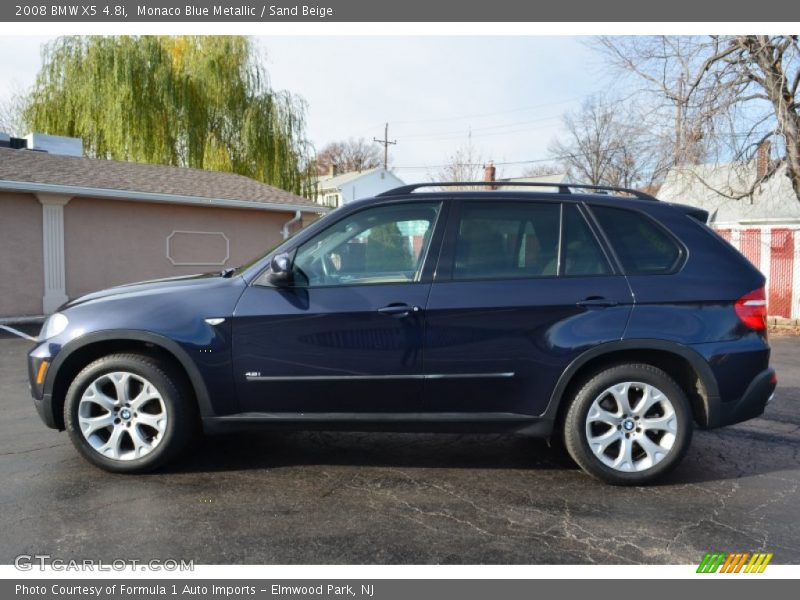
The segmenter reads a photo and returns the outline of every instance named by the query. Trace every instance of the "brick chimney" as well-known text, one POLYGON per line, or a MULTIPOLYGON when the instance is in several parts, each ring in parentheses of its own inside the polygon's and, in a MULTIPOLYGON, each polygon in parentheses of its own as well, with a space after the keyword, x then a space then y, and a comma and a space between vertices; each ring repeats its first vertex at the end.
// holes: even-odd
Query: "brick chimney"
POLYGON ((330 164, 329 166, 328 175, 331 177, 335 177, 338 173, 338 168, 336 164, 330 164))
MULTIPOLYGON (((493 161, 489 161, 484 167, 484 182, 492 182, 496 181, 496 169, 493 163, 493 161)), ((496 186, 487 186, 491 189, 496 189, 496 186)))
POLYGON ((765 140, 760 143, 756 151, 756 175, 759 180, 765 178, 770 166, 770 153, 771 143, 769 140, 765 140))

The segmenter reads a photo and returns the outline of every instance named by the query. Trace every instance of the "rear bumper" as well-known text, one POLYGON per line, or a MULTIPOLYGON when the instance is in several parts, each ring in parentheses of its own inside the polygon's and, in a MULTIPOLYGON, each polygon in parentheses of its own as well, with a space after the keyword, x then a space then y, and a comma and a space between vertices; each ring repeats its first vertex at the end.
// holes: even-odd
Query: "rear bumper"
POLYGON ((718 399, 710 403, 707 427, 712 428, 734 424, 760 416, 764 411, 767 404, 773 395, 777 384, 775 370, 769 367, 757 375, 752 381, 738 400, 723 402, 718 399))

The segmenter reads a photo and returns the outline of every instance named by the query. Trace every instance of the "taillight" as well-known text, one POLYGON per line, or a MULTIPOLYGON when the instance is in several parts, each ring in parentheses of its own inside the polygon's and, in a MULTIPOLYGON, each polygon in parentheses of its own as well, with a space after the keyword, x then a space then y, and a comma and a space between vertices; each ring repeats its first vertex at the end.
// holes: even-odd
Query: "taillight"
POLYGON ((748 293, 737 300, 734 305, 736 314, 739 318, 747 327, 758 331, 766 329, 767 323, 767 310, 765 292, 763 288, 761 288, 748 293))

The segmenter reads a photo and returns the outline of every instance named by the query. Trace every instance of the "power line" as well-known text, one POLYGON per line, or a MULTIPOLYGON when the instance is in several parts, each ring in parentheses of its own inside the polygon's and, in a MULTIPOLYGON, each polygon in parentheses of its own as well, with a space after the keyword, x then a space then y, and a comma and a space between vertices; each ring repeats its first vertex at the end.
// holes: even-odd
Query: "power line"
MULTIPOLYGON (((479 119, 534 110, 540 108, 568 104, 572 103, 581 98, 580 95, 562 100, 536 104, 512 109, 482 113, 477 113, 446 117, 411 120, 390 120, 395 125, 405 125, 431 123, 445 122, 449 122, 468 119, 479 119)), ((373 127, 378 126, 376 123, 361 131, 365 133, 373 127)), ((425 134, 410 134, 416 136, 425 134)), ((402 139, 410 136, 401 136, 402 139)), ((551 118, 560 118, 560 116, 551 118)))
MULTIPOLYGON (((551 162, 555 161, 579 158, 585 155, 580 153, 569 153, 571 154, 556 155, 545 158, 511 161, 494 162, 494 166, 507 166, 531 164, 551 162)), ((625 149, 633 149, 655 145, 654 142, 661 142, 664 138, 654 137, 648 140, 644 140, 635 144, 623 144, 605 147, 603 150, 607 152, 625 149)), ((394 170, 402 169, 409 170, 416 170, 448 167, 453 163, 446 163, 444 164, 436 164, 409 166, 393 166, 394 170)), ((730 136, 737 137, 747 136, 751 134, 745 132, 733 132, 730 136)), ((459 166, 483 166, 483 163, 459 163, 459 166)))
MULTIPOLYGON (((561 115, 528 120, 475 128, 470 128, 470 132, 473 137, 482 137, 506 133, 514 133, 518 131, 527 131, 531 128, 508 131, 493 131, 517 126, 557 120, 561 119, 561 115)), ((464 130, 452 130, 427 133, 421 133, 402 135, 397 137, 402 140, 411 139, 419 140, 436 141, 451 139, 455 139, 449 136, 460 137, 464 135, 464 130), (446 137, 436 137, 438 136, 448 136, 446 137)))
MULTIPOLYGON (((494 166, 506 166, 530 164, 555 161, 581 157, 583 154, 574 153, 569 154, 555 155, 550 157, 513 161, 494 162, 494 166)), ((623 144, 615 146, 609 146, 603 149, 605 151, 613 151, 626 148, 634 148, 652 145, 652 141, 643 141, 636 144, 623 144)), ((416 169, 441 168, 449 165, 450 163, 444 164, 425 165, 407 166, 394 166, 393 169, 416 169)), ((460 166, 483 166, 482 164, 476 163, 460 163, 460 166)), ((660 138, 652 138, 657 141, 660 138)))
POLYGON ((534 105, 501 111, 496 111, 484 113, 472 114, 439 118, 398 121, 392 121, 395 125, 402 124, 428 123, 450 121, 474 118, 482 118, 526 111, 549 106, 568 104, 576 100, 580 99, 580 96, 564 100, 538 104, 534 105))

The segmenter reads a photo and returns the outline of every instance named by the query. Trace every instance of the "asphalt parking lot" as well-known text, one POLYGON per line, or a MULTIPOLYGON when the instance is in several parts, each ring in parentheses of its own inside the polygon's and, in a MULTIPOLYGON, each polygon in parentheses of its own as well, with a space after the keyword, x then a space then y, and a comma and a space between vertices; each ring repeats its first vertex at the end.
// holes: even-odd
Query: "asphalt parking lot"
POLYGON ((166 471, 144 476, 110 475, 87 464, 72 448, 65 433, 49 430, 39 421, 28 395, 24 356, 30 343, 0 333, 0 563, 9 564, 18 554, 45 554, 64 559, 193 559, 197 564, 259 563, 697 563, 705 551, 771 551, 776 563, 800 563, 800 337, 774 337, 774 362, 780 379, 778 396, 762 418, 722 430, 697 432, 686 460, 661 486, 629 489, 608 487, 591 479, 542 442, 515 436, 317 433, 267 433, 208 438, 166 471))

